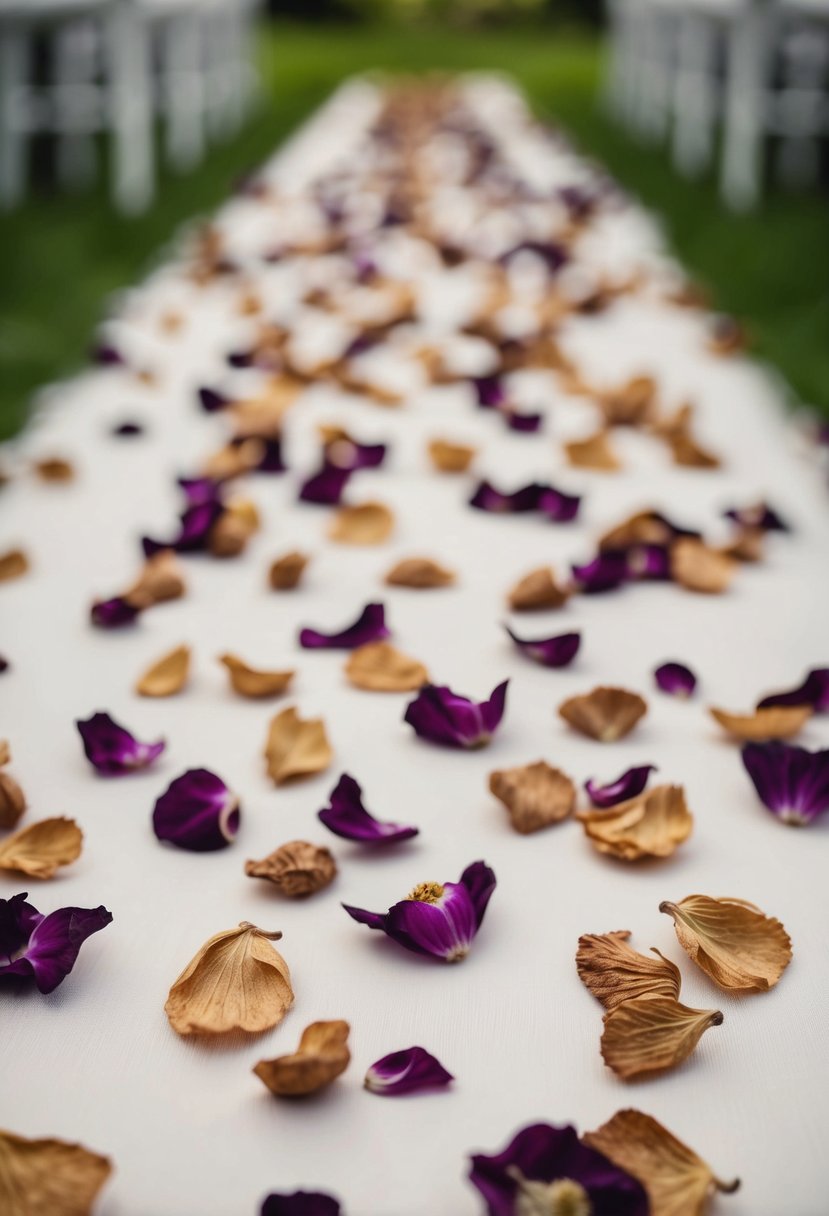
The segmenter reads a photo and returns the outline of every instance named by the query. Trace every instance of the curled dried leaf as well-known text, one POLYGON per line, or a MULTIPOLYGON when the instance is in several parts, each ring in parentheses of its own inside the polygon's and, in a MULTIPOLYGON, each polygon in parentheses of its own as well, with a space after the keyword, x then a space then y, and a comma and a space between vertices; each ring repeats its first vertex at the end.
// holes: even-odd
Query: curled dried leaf
POLYGON ((387 585, 407 587, 417 589, 443 588, 455 582, 455 574, 431 559, 423 558, 408 558, 398 562, 387 573, 384 580, 387 585))
POLYGON ((350 1028, 348 1023, 342 1020, 312 1022, 302 1033, 297 1051, 292 1054, 258 1062, 252 1070, 276 1096, 304 1096, 318 1091, 328 1086, 346 1070, 351 1058, 347 1042, 350 1028))
POLYGON ((367 502, 357 505, 340 507, 333 516, 328 532, 329 538, 339 543, 366 545, 380 544, 388 539, 394 529, 394 516, 390 509, 380 502, 367 502))
POLYGON ((508 605, 514 611, 531 611, 557 608, 562 606, 568 598, 568 593, 556 583, 552 569, 547 566, 532 571, 519 580, 508 594, 508 605))
POLYGON ((169 652, 150 666, 139 679, 136 685, 136 690, 140 696, 159 698, 175 695, 184 688, 189 678, 191 655, 190 647, 182 644, 169 652))
POLYGON ((370 691, 391 692, 416 690, 429 681, 428 671, 423 664, 400 651, 388 642, 380 641, 366 644, 353 650, 347 659, 344 670, 349 682, 359 688, 370 691))
POLYGON ((275 560, 271 565, 269 571, 269 585, 275 590, 292 590, 299 584, 305 568, 311 558, 298 551, 292 551, 275 560))
POLYGON ((434 439, 428 443, 428 453, 434 467, 440 472, 453 473, 462 473, 468 470, 476 454, 476 448, 442 439, 434 439))
POLYGON ((232 688, 239 695, 250 698, 263 698, 281 695, 286 692, 295 673, 293 670, 264 670, 253 668, 237 657, 229 653, 224 653, 219 660, 228 671, 232 688))
POLYGON ((730 991, 751 992, 767 991, 776 985, 792 957, 791 941, 783 926, 777 919, 767 916, 753 904, 733 898, 715 898, 702 895, 692 895, 675 904, 667 901, 660 904, 660 910, 673 917, 678 941, 691 959, 722 988, 730 991))
POLYGON ((812 715, 814 708, 810 705, 776 706, 759 709, 748 715, 741 715, 711 707, 709 711, 713 718, 730 734, 741 740, 760 741, 789 738, 797 734, 812 715))
POLYGON ((736 560, 694 538, 683 537, 674 541, 670 549, 670 571, 672 579, 686 589, 705 594, 718 594, 726 591, 737 568, 736 560))
POLYGON ((601 742, 614 742, 627 735, 647 712, 647 702, 639 695, 620 688, 601 686, 588 693, 569 698, 560 705, 558 712, 571 727, 588 736, 601 742))
POLYGON ((669 856, 689 837, 693 828, 693 817, 686 803, 683 790, 681 786, 661 785, 606 810, 596 809, 577 813, 577 817, 583 824, 586 835, 598 852, 628 861, 635 861, 645 858, 661 858, 669 856))
POLYGON ((295 707, 287 707, 271 720, 265 753, 268 774, 277 785, 286 781, 312 775, 327 768, 331 762, 333 754, 322 719, 301 719, 295 707))
POLYGON ((506 806, 513 828, 523 834, 528 834, 561 821, 571 814, 575 805, 576 790, 573 782, 566 774, 543 761, 506 770, 494 770, 489 777, 489 790, 506 806))
POLYGON ((623 1002, 606 1013, 601 1041, 601 1054, 606 1064, 625 1081, 674 1068, 686 1060, 692 1053, 703 1034, 709 1027, 722 1024, 723 1014, 715 1010, 698 1010, 686 1007, 670 996, 648 993, 623 1002))
POLYGON ((262 878, 273 883, 282 894, 289 898, 302 898, 312 895, 328 886, 337 874, 335 859, 327 848, 302 841, 291 841, 283 845, 260 861, 249 860, 245 864, 245 872, 248 877, 262 878))
POLYGON ((587 1133, 582 1138, 584 1143, 601 1153, 640 1182, 646 1190, 650 1205, 650 1216, 704 1216, 710 1199, 715 1192, 732 1194, 739 1188, 739 1180, 724 1182, 714 1175, 707 1163, 652 1117, 636 1110, 628 1109, 618 1112, 596 1131, 587 1133))
POLYGON ((25 552, 20 549, 13 549, 0 554, 0 582, 9 581, 19 578, 26 574, 30 567, 29 560, 25 552))
POLYGON ((14 827, 22 816, 26 808, 26 800, 22 788, 12 775, 3 771, 0 775, 0 828, 8 830, 14 827))
POLYGON ((47 879, 52 878, 60 867, 72 863, 81 854, 83 833, 74 820, 63 817, 56 817, 37 822, 22 829, 0 843, 0 869, 14 870, 32 877, 47 879))
POLYGON ((156 604, 180 598, 185 594, 186 586, 181 566, 173 550, 161 550, 146 561, 137 581, 125 594, 125 598, 135 606, 143 608, 156 604))
POLYGON ((623 466, 613 447, 607 430, 603 429, 582 440, 564 443, 564 451, 570 465, 600 471, 616 471, 623 466))
POLYGON ((651 948, 656 959, 636 952, 627 942, 631 935, 629 931, 616 931, 601 935, 585 934, 579 938, 576 959, 579 978, 608 1011, 625 1001, 649 992, 678 1000, 681 984, 681 976, 678 968, 655 948, 651 948))
POLYGON ((52 1138, 28 1139, 0 1129, 0 1211, 6 1216, 78 1216, 90 1216, 96 1197, 113 1170, 109 1159, 79 1145, 52 1138))
POLYGON ((237 1030, 256 1033, 272 1028, 281 1022, 294 1000, 287 963, 270 942, 281 939, 281 933, 268 933, 247 922, 241 922, 237 928, 214 935, 200 949, 171 987, 165 1009, 171 1025, 178 1034, 222 1034, 237 1030))
POLYGON ((68 483, 75 479, 75 468, 69 460, 59 457, 50 457, 38 460, 34 463, 33 468, 36 475, 40 480, 49 483, 68 483))

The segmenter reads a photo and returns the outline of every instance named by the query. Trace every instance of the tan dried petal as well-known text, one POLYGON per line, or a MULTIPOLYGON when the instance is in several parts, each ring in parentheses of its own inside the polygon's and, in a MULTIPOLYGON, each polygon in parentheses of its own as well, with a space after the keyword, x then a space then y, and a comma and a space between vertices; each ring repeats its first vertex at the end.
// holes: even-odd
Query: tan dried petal
POLYGON ((4 740, 0 740, 0 767, 4 766, 11 761, 11 750, 8 740, 2 739, 4 740))
POLYGON ((417 589, 427 589, 447 587, 455 582, 455 574, 438 563, 428 558, 408 558, 398 562, 387 573, 384 580, 387 585, 407 587, 417 589))
POLYGON ((366 644, 352 651, 345 665, 345 673, 350 683, 364 690, 384 692, 408 691, 418 689, 429 681, 428 671, 422 663, 406 655, 387 642, 381 641, 366 644))
POLYGON ((734 1193, 739 1187, 739 1179, 724 1183, 714 1175, 707 1163, 652 1117, 636 1110, 628 1109, 618 1112, 596 1131, 587 1133, 581 1138, 585 1144, 601 1153, 640 1182, 648 1194, 650 1216, 704 1216, 713 1192, 734 1193))
POLYGON ((165 1008, 171 1027, 180 1034, 222 1034, 237 1030, 256 1033, 272 1028, 281 1022, 294 1000, 287 963, 270 942, 281 939, 281 933, 268 933, 247 922, 241 922, 237 928, 216 934, 205 943, 172 985, 165 1008))
POLYGON ((367 502, 357 505, 340 507, 333 516, 328 533, 330 539, 340 543, 363 545, 381 544, 388 539, 394 529, 394 516, 390 509, 380 502, 367 502))
POLYGON ((722 1012, 714 1010, 697 1010, 684 1006, 672 997, 650 993, 625 1001, 606 1013, 601 1041, 601 1054, 606 1064, 624 1081, 674 1068, 690 1057, 705 1030, 723 1022, 722 1012))
POLYGON ((248 877, 262 878, 273 883, 282 894, 289 898, 302 898, 312 895, 330 885, 337 873, 335 859, 327 848, 302 841, 289 841, 259 861, 250 860, 245 863, 245 872, 248 877))
POLYGON ((74 820, 61 816, 40 821, 24 828, 0 843, 0 869, 14 870, 32 877, 48 879, 53 877, 58 868, 74 861, 81 854, 83 833, 74 820))
POLYGON ((145 671, 136 684, 136 692, 142 696, 160 698, 175 695, 184 688, 188 680, 190 671, 191 651, 189 646, 182 645, 175 648, 154 663, 145 671))
POLYGON ((744 328, 735 318, 727 316, 717 318, 714 329, 708 341, 708 348, 711 353, 723 356, 735 354, 745 349, 748 342, 744 328))
POLYGON ((630 733, 638 722, 647 712, 647 702, 639 695, 620 688, 600 686, 589 693, 568 698, 559 707, 559 713, 571 727, 588 736, 601 742, 614 742, 630 733))
POLYGON ((316 1092, 328 1086, 346 1070, 351 1058, 347 1043, 350 1026, 343 1020, 313 1022, 303 1030, 296 1053, 258 1062, 252 1070, 276 1096, 302 1096, 316 1092))
POLYGON ((559 608, 567 601, 568 593, 556 583, 552 569, 547 566, 532 571, 519 580, 508 593, 508 605, 514 611, 532 611, 559 608))
POLYGON ((204 463, 202 471, 204 476, 217 480, 226 480, 243 475, 258 467, 265 453, 264 441, 257 438, 249 438, 238 444, 228 444, 214 452, 204 463))
POLYGON ((698 443, 689 432, 681 432, 665 437, 671 452, 674 464, 684 467, 711 469, 719 468, 722 462, 718 456, 698 443))
POLYGON ((573 782, 566 774, 543 761, 506 770, 494 770, 489 777, 489 790, 506 806, 513 828, 523 834, 528 834, 561 821, 571 814, 575 806, 576 790, 573 782))
POLYGON ((668 545, 672 542, 674 534, 670 524, 656 511, 647 509, 635 513, 607 532, 599 540, 599 549, 603 551, 615 549, 625 549, 638 544, 668 545))
POLYGON ((690 836, 693 828, 693 817, 686 804, 683 790, 681 786, 661 785, 606 810, 591 810, 576 813, 583 825, 587 836, 598 852, 627 861, 667 857, 690 836))
POLYGON ((680 585, 692 591, 710 594, 723 593, 729 586, 737 567, 735 560, 708 546, 703 542, 693 538, 683 537, 674 541, 670 550, 670 568, 671 578, 680 585))
POLYGON ((112 1172, 111 1160, 79 1145, 52 1138, 28 1139, 0 1129, 0 1211, 5 1216, 90 1216, 98 1194, 112 1172))
POLYGON ((216 557, 223 558, 231 558, 239 555, 245 548, 252 533, 247 522, 225 511, 219 518, 210 531, 208 542, 209 551, 216 557))
POLYGON ((0 555, 0 582, 14 580, 26 574, 30 567, 28 557, 22 549, 11 549, 0 555))
POLYGON ((661 415, 652 421, 651 428, 654 434, 668 440, 676 436, 680 436, 689 432, 694 414, 694 405, 690 402, 686 402, 681 405, 671 414, 661 415))
POLYGON ((635 376, 619 387, 598 394, 597 402, 603 413, 608 425, 640 426, 650 421, 654 413, 657 384, 650 375, 635 376))
POLYGON ((655 948, 651 948, 655 958, 638 953, 628 943, 631 931, 616 931, 601 935, 585 934, 579 938, 576 959, 578 974, 584 984, 606 1009, 610 1010, 625 1001, 650 992, 678 1000, 681 984, 681 975, 677 967, 655 948))
POLYGON ((225 411, 233 423, 235 438, 275 439, 281 436, 284 418, 302 390, 302 383, 291 376, 275 376, 270 379, 264 392, 259 397, 236 401, 225 411))
POLYGON ((716 898, 693 894, 676 904, 666 901, 660 904, 660 910, 673 916, 678 941, 691 959, 722 988, 730 991, 751 992, 767 991, 776 985, 792 957, 791 941, 783 926, 777 919, 767 916, 753 904, 733 898, 716 898))
POLYGON ((15 827, 26 809, 26 800, 22 789, 14 777, 5 772, 0 772, 0 828, 7 830, 15 827))
POLYGON ((294 589, 299 583, 305 568, 310 559, 307 555, 297 551, 291 551, 272 563, 269 570, 269 582, 272 589, 281 591, 294 589))
POLYGON ((603 471, 618 471, 622 465, 612 446, 607 430, 600 430, 591 436, 582 440, 568 442, 563 445, 568 462, 573 466, 603 471))
POLYGON ((295 673, 292 669, 281 671, 254 669, 236 656, 226 652, 218 660, 227 668, 233 690, 242 696, 250 698, 263 698, 281 695, 286 692, 295 673))
POLYGON ((301 719, 295 707, 287 707, 271 720, 265 753, 268 774, 277 785, 295 778, 309 776, 324 770, 330 765, 333 754, 322 719, 301 719))
POLYGON ((136 583, 125 593, 125 597, 130 603, 142 608, 180 598, 186 593, 186 586, 181 566, 173 550, 161 550, 147 560, 136 583))
POLYGON ((75 479, 75 468, 69 460, 59 457, 50 457, 34 461, 33 469, 37 477, 42 481, 49 483, 68 483, 75 479))
POLYGON ((759 528, 740 527, 733 540, 720 548, 719 552, 738 561, 750 563, 761 561, 764 555, 765 535, 764 530, 759 528))
POLYGON ((453 473, 462 473, 468 470, 477 452, 475 447, 435 438, 428 443, 428 453, 434 467, 440 472, 453 473))
POLYGON ((743 715, 736 714, 713 707, 709 707, 709 713, 727 732, 741 740, 760 741, 787 739, 797 734, 812 715, 814 708, 810 705, 776 706, 758 709, 751 714, 743 715))
POLYGON ((180 331, 184 325, 185 319, 183 315, 176 310, 167 310, 159 317, 159 326, 163 333, 170 334, 174 334, 180 331))

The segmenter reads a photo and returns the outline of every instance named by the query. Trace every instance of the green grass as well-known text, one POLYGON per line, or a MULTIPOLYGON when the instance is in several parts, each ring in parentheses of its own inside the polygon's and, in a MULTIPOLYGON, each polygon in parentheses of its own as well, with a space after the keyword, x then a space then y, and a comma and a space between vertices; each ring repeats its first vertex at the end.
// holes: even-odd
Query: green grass
POLYGON ((538 114, 564 123, 583 150, 601 159, 622 183, 663 215, 671 242, 688 267, 711 289, 717 306, 736 313, 746 320, 757 352, 778 366, 798 396, 829 413, 829 300, 825 257, 829 242, 829 211, 824 197, 775 195, 756 216, 732 217, 721 209, 712 180, 690 184, 675 177, 662 150, 645 150, 630 142, 600 113, 596 99, 601 72, 601 49, 589 32, 529 28, 485 30, 303 26, 284 23, 266 28, 260 41, 265 97, 257 116, 231 145, 217 145, 199 169, 183 178, 164 174, 155 207, 138 220, 124 220, 111 211, 104 189, 78 198, 36 196, 24 209, 0 221, 0 436, 13 433, 25 418, 33 390, 81 365, 92 333, 113 291, 135 281, 156 259, 181 223, 195 215, 209 213, 225 196, 234 178, 259 161, 348 74, 377 68, 395 71, 494 69, 511 72, 527 92, 538 114))

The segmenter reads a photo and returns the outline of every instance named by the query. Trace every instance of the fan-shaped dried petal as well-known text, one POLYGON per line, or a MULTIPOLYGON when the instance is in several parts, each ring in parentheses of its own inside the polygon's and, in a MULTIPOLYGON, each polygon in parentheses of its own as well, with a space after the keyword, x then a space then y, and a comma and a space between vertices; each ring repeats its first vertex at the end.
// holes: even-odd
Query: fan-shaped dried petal
POLYGON ((253 668, 237 657, 229 653, 224 653, 219 660, 228 670, 231 686, 236 693, 247 698, 261 698, 277 696, 286 692, 295 673, 293 670, 265 670, 253 668))
POLYGON ((527 574, 512 588, 508 595, 508 605, 514 611, 531 611, 557 608, 562 606, 568 598, 568 592, 557 585, 552 569, 548 567, 542 567, 527 574))
POLYGON ((52 878, 59 867, 66 865, 77 859, 81 852, 83 833, 74 820, 63 817, 55 817, 29 825, 0 843, 0 869, 13 870, 33 877, 47 879, 52 878))
POLYGON ((182 597, 185 593, 186 587, 180 564, 174 552, 169 549, 163 549, 147 559, 136 583, 124 594, 124 598, 130 603, 142 608, 182 597))
POLYGON ((704 1031, 723 1022, 721 1011, 692 1009, 681 1004, 675 998, 651 993, 625 1001, 605 1014, 600 1052, 606 1064, 622 1079, 628 1080, 676 1067, 691 1055, 704 1031))
POLYGON ((0 555, 0 582, 9 581, 16 579, 26 574, 29 569, 29 562, 27 554, 22 549, 11 549, 0 555))
POLYGON ((136 690, 140 695, 148 697, 166 697, 174 695, 183 689, 189 678, 191 653, 189 646, 182 645, 174 649, 150 666, 140 678, 136 685, 136 690))
POLYGON ((620 1168, 633 1176, 645 1187, 650 1203, 650 1216, 704 1216, 713 1192, 734 1193, 739 1187, 739 1179, 724 1183, 714 1175, 707 1163, 652 1117, 636 1110, 628 1109, 618 1112, 596 1131, 587 1133, 582 1138, 584 1143, 601 1153, 620 1168))
POLYGON ((331 762, 333 754, 322 719, 301 719, 295 707, 289 707, 277 714, 271 721, 265 752, 268 774, 277 785, 292 779, 308 776, 324 770, 331 762))
POLYGON ((717 594, 726 591, 737 568, 737 561, 708 546, 701 541, 690 537, 682 537, 672 544, 670 552, 670 573, 673 580, 688 590, 709 594, 717 594))
POLYGON ((709 711, 713 718, 730 734, 741 740, 760 742, 775 739, 787 739, 797 734, 813 714, 812 705, 796 705, 787 707, 782 706, 757 709, 751 714, 741 715, 711 707, 709 711))
POLYGON ((322 890, 332 882, 338 871, 333 857, 327 848, 313 845, 304 841, 291 841, 283 845, 260 861, 249 860, 245 864, 245 872, 248 877, 262 878, 273 883, 282 894, 289 898, 303 898, 322 890))
POLYGON ((610 1010, 625 1001, 650 992, 678 1000, 682 977, 677 967, 653 947, 654 958, 638 953, 627 943, 631 935, 629 931, 617 931, 601 935, 585 934, 579 938, 576 963, 579 976, 584 984, 606 1009, 610 1010))
POLYGON ((666 437, 666 441, 670 449, 674 464, 683 467, 707 469, 719 468, 722 462, 718 456, 698 443, 688 431, 679 431, 666 437))
POLYGON ((571 814, 575 805, 576 793, 575 785, 567 775, 543 761, 506 770, 496 770, 489 775, 489 790, 506 806, 513 828, 523 834, 528 834, 561 821, 571 814))
POLYGON ((603 471, 617 471, 622 465, 613 447, 607 430, 601 430, 584 439, 563 444, 568 463, 573 466, 603 471))
POLYGON ((702 895, 691 895, 676 904, 666 901, 660 904, 660 910, 673 916, 678 941, 691 959, 722 988, 730 991, 751 992, 766 991, 776 985, 792 957, 791 941, 782 924, 750 903, 732 898, 715 898, 702 895))
POLYGON ((69 483, 75 478, 75 469, 70 461, 61 457, 49 457, 35 461, 33 468, 36 475, 40 480, 49 483, 69 483))
POLYGON ((299 583, 305 568, 310 559, 307 555, 297 551, 292 551, 275 560, 271 565, 269 571, 269 582, 272 589, 281 591, 294 589, 299 583))
POLYGON ((644 858, 669 856, 690 836, 693 826, 693 817, 686 804, 682 786, 662 785, 625 802, 620 803, 607 810, 591 810, 577 813, 577 818, 583 823, 586 834, 597 851, 628 861, 635 861, 644 858))
POLYGON ((599 686, 590 693, 572 697, 564 701, 559 707, 559 713, 574 729, 601 742, 613 742, 627 735, 647 712, 647 702, 639 695, 620 688, 599 686))
POLYGON ((386 575, 384 580, 387 585, 407 587, 417 589, 429 589, 450 586, 455 580, 455 574, 431 559, 421 558, 408 558, 396 563, 386 575))
POLYGON ((428 671, 422 663, 406 655, 387 642, 381 641, 366 644, 354 650, 347 661, 344 669, 349 682, 362 689, 372 691, 391 692, 416 690, 430 681, 428 671))
POLYGON ((252 1070, 273 1094, 280 1096, 300 1096, 313 1093, 328 1086, 345 1071, 350 1061, 350 1054, 347 1042, 350 1026, 343 1020, 312 1022, 302 1033, 296 1053, 258 1062, 252 1070))
POLYGON ((367 502, 357 505, 339 507, 332 519, 328 534, 330 539, 340 543, 363 545, 381 544, 390 537, 394 527, 394 516, 390 509, 380 502, 367 502))
POLYGON ((608 390, 599 394, 597 401, 609 425, 618 425, 639 426, 650 421, 654 413, 657 384, 651 376, 641 375, 633 377, 624 384, 614 389, 608 390))
POLYGON ((241 922, 237 928, 214 935, 200 949, 171 987, 165 1010, 171 1025, 179 1034, 223 1034, 237 1029, 256 1034, 280 1023, 294 1000, 287 963, 270 942, 280 939, 281 933, 268 933, 247 922, 241 922))
POLYGON ((429 441, 428 452, 431 460, 435 468, 440 472, 455 473, 462 473, 467 471, 476 454, 476 448, 466 445, 440 439, 429 441))
POLYGON ((31 1140, 7 1131, 0 1131, 0 1210, 6 1216, 78 1216, 90 1216, 96 1197, 112 1171, 111 1160, 79 1145, 52 1138, 31 1140))

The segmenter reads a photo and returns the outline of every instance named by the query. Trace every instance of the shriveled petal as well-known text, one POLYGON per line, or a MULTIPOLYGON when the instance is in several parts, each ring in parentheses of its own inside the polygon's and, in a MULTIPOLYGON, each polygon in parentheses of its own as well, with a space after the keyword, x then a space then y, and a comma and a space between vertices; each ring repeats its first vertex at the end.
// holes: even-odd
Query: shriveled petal
POLYGON ((651 772, 657 770, 655 765, 643 765, 628 769, 614 781, 601 785, 592 778, 585 783, 585 789, 593 805, 605 809, 638 796, 646 787, 651 772))
POLYGON ((377 820, 363 807, 361 786, 350 776, 343 773, 330 796, 330 805, 318 811, 318 817, 331 832, 345 839, 369 844, 396 843, 409 839, 418 834, 419 828, 377 820))
POLYGON ((142 609, 124 596, 118 595, 105 600, 94 601, 90 610, 90 619, 93 625, 99 628, 106 629, 120 628, 134 624, 142 609))
POLYGON ((128 730, 117 723, 105 712, 96 712, 90 719, 76 721, 86 756, 99 773, 106 775, 121 775, 150 766, 164 751, 166 744, 163 740, 150 744, 139 742, 128 730))
POLYGON ((690 836, 693 828, 693 817, 687 806, 682 786, 662 785, 607 810, 593 810, 578 812, 577 817, 583 824, 587 837, 598 852, 630 862, 648 858, 661 858, 669 856, 690 836))
POLYGON ((604 1028, 601 1040, 601 1054, 606 1064, 625 1081, 666 1071, 681 1064, 691 1055, 704 1032, 711 1027, 722 1024, 723 1016, 720 1011, 692 1009, 681 1004, 673 997, 650 993, 627 1000, 611 1009, 604 1017, 604 1028))
POLYGON ((22 549, 11 549, 0 554, 0 582, 11 581, 21 577, 27 573, 30 567, 28 556, 22 549))
POLYGON ((538 509, 553 522, 560 523, 570 522, 577 517, 581 503, 581 496, 569 494, 553 486, 545 486, 539 496, 538 509))
POLYGON ((242 696, 255 699, 279 696, 287 691, 295 673, 293 670, 264 670, 252 667, 234 655, 225 652, 219 660, 227 669, 233 691, 242 696))
POLYGON ((271 721, 265 752, 268 773, 276 785, 297 778, 312 775, 327 768, 333 758, 333 754, 322 719, 301 719, 295 707, 289 707, 277 714, 271 721))
POLYGON ((386 625, 384 604, 380 603, 371 603, 366 605, 361 614, 353 624, 338 632, 327 633, 311 628, 303 628, 299 634, 299 642, 302 647, 308 649, 353 649, 391 636, 391 632, 386 625))
POLYGON ((278 1096, 295 1097, 315 1093, 331 1084, 347 1068, 351 1058, 347 1042, 350 1028, 347 1022, 340 1020, 314 1022, 304 1029, 296 1052, 269 1060, 260 1060, 252 1070, 273 1094, 278 1096))
POLYGON ((810 752, 803 748, 779 742, 749 743, 742 748, 742 761, 761 800, 782 822, 795 826, 811 823, 829 808, 829 750, 810 752))
POLYGON ((612 445, 608 431, 603 429, 584 439, 564 444, 564 449, 568 462, 573 466, 608 472, 616 471, 623 466, 612 445))
POLYGON ((723 512, 724 517, 733 520, 741 526, 766 531, 773 531, 790 532, 790 527, 777 511, 767 503, 761 501, 747 506, 731 508, 723 512))
POLYGON ((294 589, 300 582, 305 568, 310 560, 308 556, 298 551, 292 551, 273 561, 269 570, 269 584, 275 590, 281 591, 294 589))
POLYGON ((417 1092, 421 1090, 446 1087, 455 1079, 433 1055, 418 1045, 385 1055, 368 1068, 364 1082, 365 1088, 376 1094, 392 1096, 417 1092))
POLYGON ((729 991, 748 992, 766 991, 776 985, 792 957, 791 941, 782 924, 753 905, 737 899, 691 895, 675 904, 667 900, 660 904, 660 910, 672 916, 678 940, 691 959, 722 988, 729 991))
POLYGON ((136 685, 136 690, 140 695, 148 697, 166 697, 174 695, 184 688, 189 678, 191 655, 190 647, 182 644, 166 654, 150 666, 139 679, 136 685))
POLYGON ((696 677, 689 667, 673 660, 659 665, 654 672, 654 677, 657 687, 665 694, 686 698, 691 696, 695 689, 697 681, 696 677))
POLYGON ((157 838, 190 851, 213 851, 225 847, 235 839, 240 823, 240 812, 238 799, 217 775, 205 769, 192 769, 173 781, 165 792, 156 801, 153 813, 153 828, 157 838))
POLYGON ((709 707, 709 713, 727 732, 738 739, 758 742, 787 739, 800 732, 812 714, 812 706, 808 705, 775 706, 757 710, 751 714, 736 714, 713 707, 709 707))
POLYGON ((678 999, 681 985, 681 976, 678 968, 655 948, 651 948, 656 958, 641 954, 628 945, 630 931, 618 931, 600 935, 586 934, 579 938, 576 961, 579 978, 606 1009, 612 1009, 623 1002, 647 993, 653 993, 678 999))
POLYGON ((581 634, 577 632, 554 635, 546 638, 524 639, 517 636, 509 626, 505 626, 506 631, 519 650, 527 657, 544 666, 555 668, 565 667, 571 663, 578 652, 581 642, 581 634))
POLYGON ((571 814, 575 806, 576 790, 572 780, 561 771, 542 761, 532 764, 492 772, 489 777, 489 790, 506 806, 513 828, 524 835, 560 822, 571 814))
POLYGON ((344 669, 349 682, 356 687, 369 691, 390 692, 413 691, 428 683, 429 675, 425 666, 417 660, 406 655, 386 641, 378 641, 359 646, 351 652, 344 669))
POLYGON ((333 880, 337 872, 335 860, 327 848, 304 841, 289 841, 259 861, 248 860, 245 864, 246 876, 265 879, 273 884, 279 892, 289 898, 305 898, 327 887, 333 880))
POLYGON ((0 843, 0 869, 12 870, 34 877, 45 879, 52 878, 60 867, 72 863, 81 854, 83 833, 74 820, 62 816, 39 821, 24 828, 0 843))
POLYGON ((599 686, 590 693, 567 698, 559 707, 558 713, 571 727, 584 734, 603 743, 615 742, 630 733, 647 711, 647 704, 641 696, 621 688, 599 686))
POLYGON ((628 556, 626 550, 604 550, 589 562, 571 566, 573 579, 579 592, 583 594, 600 594, 617 588, 630 579, 628 556))
POLYGON ((76 1144, 53 1138, 29 1139, 2 1129, 0 1133, 0 1211, 9 1216, 90 1216, 97 1197, 112 1171, 110 1159, 76 1144))
POLYGON ((329 539, 341 543, 363 545, 371 545, 383 543, 390 537, 394 529, 394 515, 388 507, 379 502, 366 502, 361 504, 340 507, 333 517, 328 531, 329 539))
POLYGON ((0 957, 10 958, 17 954, 28 941, 34 929, 44 918, 27 900, 27 893, 23 892, 6 899, 0 898, 0 957))

